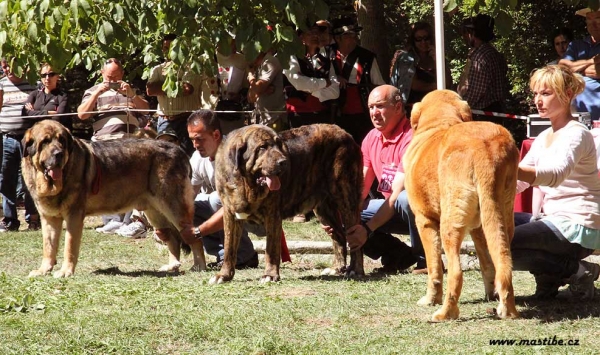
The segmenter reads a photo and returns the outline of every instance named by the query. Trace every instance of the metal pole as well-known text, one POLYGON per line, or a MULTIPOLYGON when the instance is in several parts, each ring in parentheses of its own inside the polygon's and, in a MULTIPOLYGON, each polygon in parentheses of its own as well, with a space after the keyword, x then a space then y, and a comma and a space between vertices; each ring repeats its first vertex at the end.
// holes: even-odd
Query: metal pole
POLYGON ((437 89, 443 89, 446 87, 445 62, 444 35, 443 0, 434 0, 434 8, 435 30, 435 36, 436 44, 435 42, 436 52, 436 69, 437 85, 437 89))

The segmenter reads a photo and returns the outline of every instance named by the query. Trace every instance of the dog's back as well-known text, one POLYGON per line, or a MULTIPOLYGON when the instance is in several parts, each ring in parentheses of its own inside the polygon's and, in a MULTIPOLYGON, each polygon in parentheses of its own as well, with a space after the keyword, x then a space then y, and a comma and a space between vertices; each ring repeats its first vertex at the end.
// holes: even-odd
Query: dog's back
MULTIPOLYGON (((321 201, 327 199, 337 202, 345 201, 349 206, 359 206, 363 181, 362 168, 362 156, 360 147, 347 132, 335 125, 317 124, 292 129, 279 134, 287 147, 290 166, 289 176, 282 179, 283 188, 287 188, 288 194, 281 200, 283 218, 292 217, 300 211, 308 211, 321 201)), ((326 214, 324 218, 339 220, 339 216, 333 214, 337 211, 321 211, 326 214)))

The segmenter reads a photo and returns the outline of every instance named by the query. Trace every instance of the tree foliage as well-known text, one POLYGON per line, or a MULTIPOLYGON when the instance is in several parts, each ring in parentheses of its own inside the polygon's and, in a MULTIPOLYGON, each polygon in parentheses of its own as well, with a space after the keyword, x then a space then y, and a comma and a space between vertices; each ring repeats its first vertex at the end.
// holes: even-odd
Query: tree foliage
MULTIPOLYGON (((225 53, 229 51, 233 35, 239 50, 243 51, 249 60, 254 60, 260 52, 275 46, 283 55, 300 53, 303 49, 296 35, 296 28, 306 28, 306 24, 328 16, 328 7, 322 0, 111 0, 2 0, 0 4, 0 55, 11 59, 13 70, 19 75, 25 74, 30 80, 34 79, 41 62, 49 62, 59 68, 71 68, 83 64, 87 70, 98 70, 107 58, 115 57, 123 60, 131 76, 140 75, 158 61, 161 56, 159 43, 163 34, 174 33, 178 35, 168 56, 176 64, 174 68, 187 67, 198 73, 215 73, 214 55, 217 47, 225 53), (26 72, 25 68, 37 69, 26 72)), ((178 89, 176 80, 169 81, 167 90, 175 94, 178 89)), ((171 79, 175 73, 170 72, 171 79)))
MULTIPOLYGON (((168 56, 176 64, 169 73, 164 89, 174 96, 179 89, 175 71, 179 68, 189 68, 198 73, 215 73, 214 55, 217 48, 225 54, 230 50, 230 44, 234 35, 237 47, 251 61, 261 52, 273 47, 285 58, 292 53, 301 54, 303 49, 296 33, 296 28, 306 28, 307 24, 329 16, 327 0, 60 0, 0 0, 0 55, 9 59, 13 70, 19 75, 25 75, 29 81, 34 82, 41 62, 49 62, 58 68, 71 68, 82 65, 89 71, 98 72, 106 58, 115 57, 121 59, 131 77, 147 76, 149 70, 162 56, 159 43, 163 34, 174 33, 179 36, 174 43, 168 56)), ((537 16, 525 17, 522 10, 527 4, 534 3, 546 9, 570 7, 586 4, 593 8, 598 8, 598 0, 527 0, 445 0, 446 10, 459 9, 462 17, 483 11, 495 17, 499 33, 506 38, 508 33, 516 30, 527 42, 543 29, 522 30, 529 20, 534 21, 537 16)), ((390 47, 399 46, 407 31, 397 31, 410 23, 432 14, 433 1, 409 0, 385 0, 390 47)), ((458 42, 454 42, 457 25, 455 17, 448 18, 449 38, 457 47, 457 55, 464 55, 458 42)), ((518 41, 513 40, 516 48, 506 47, 519 57, 518 41)), ((510 70, 522 70, 519 65, 510 70)), ((562 16, 558 9, 554 15, 562 16)), ((350 7, 353 0, 347 0, 350 7)))

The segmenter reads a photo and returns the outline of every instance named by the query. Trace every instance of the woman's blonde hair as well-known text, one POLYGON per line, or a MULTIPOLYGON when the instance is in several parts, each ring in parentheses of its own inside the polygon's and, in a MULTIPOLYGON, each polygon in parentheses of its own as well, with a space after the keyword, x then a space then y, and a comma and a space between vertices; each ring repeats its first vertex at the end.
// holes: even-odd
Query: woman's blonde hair
POLYGON ((530 79, 530 89, 533 90, 537 87, 544 86, 551 88, 555 93, 562 104, 569 104, 574 97, 583 92, 585 85, 583 78, 580 74, 573 72, 569 67, 562 65, 548 65, 534 71, 530 79))

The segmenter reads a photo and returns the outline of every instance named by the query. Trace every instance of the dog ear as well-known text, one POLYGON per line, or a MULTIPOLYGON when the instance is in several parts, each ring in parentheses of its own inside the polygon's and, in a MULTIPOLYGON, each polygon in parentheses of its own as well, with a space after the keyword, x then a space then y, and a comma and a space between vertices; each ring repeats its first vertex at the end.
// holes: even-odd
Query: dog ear
POLYGON ((458 101, 459 107, 459 113, 463 122, 467 122, 472 121, 472 112, 470 107, 466 101, 462 100, 458 101))
POLYGON ((244 154, 247 150, 247 146, 246 142, 243 142, 233 147, 230 151, 230 160, 234 162, 235 168, 236 170, 241 171, 245 166, 244 154))
POLYGON ((71 154, 73 149, 74 142, 74 138, 70 131, 65 127, 65 130, 64 135, 66 144, 65 148, 69 154, 71 154))
POLYGON ((418 126, 420 116, 421 112, 421 106, 422 104, 423 103, 419 102, 414 104, 411 112, 410 121, 413 131, 416 131, 418 126))
POLYGON ((23 154, 24 159, 26 157, 35 155, 36 151, 35 140, 33 139, 33 135, 31 132, 31 128, 26 131, 26 132, 21 142, 23 154))

